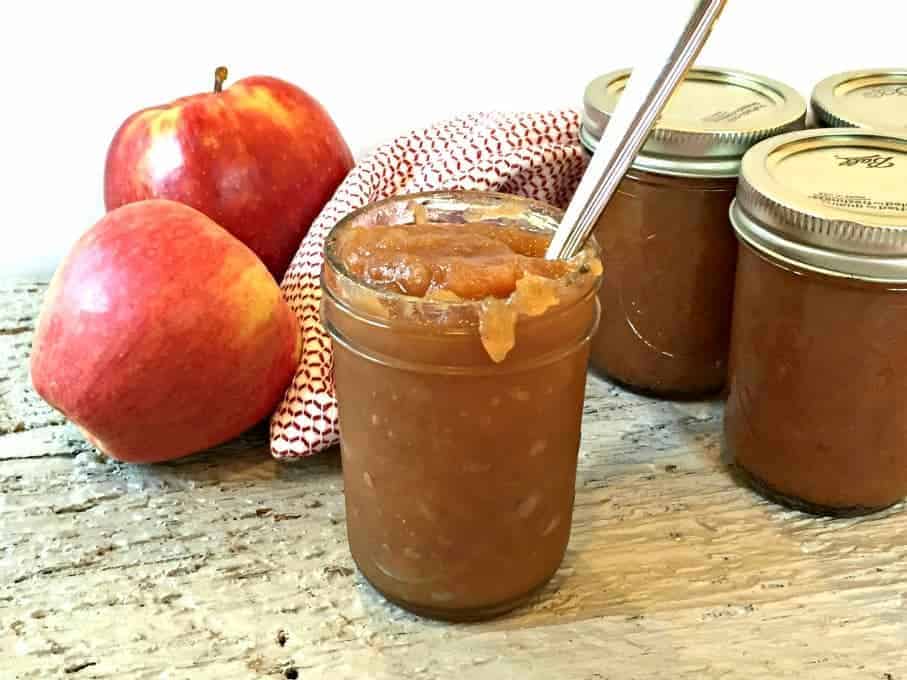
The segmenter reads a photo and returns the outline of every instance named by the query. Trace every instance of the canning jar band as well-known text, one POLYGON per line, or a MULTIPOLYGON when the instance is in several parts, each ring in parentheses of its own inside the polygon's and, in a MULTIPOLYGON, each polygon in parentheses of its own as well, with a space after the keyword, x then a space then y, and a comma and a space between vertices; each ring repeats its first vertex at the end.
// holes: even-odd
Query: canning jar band
POLYGON ((728 213, 738 239, 757 252, 794 268, 832 277, 886 284, 907 284, 907 258, 887 258, 850 255, 791 241, 763 227, 750 217, 735 198, 728 213))
MULTIPOLYGON (((742 157, 718 158, 711 159, 701 158, 692 158, 688 159, 654 156, 640 152, 631 165, 631 169, 661 175, 693 178, 712 179, 726 179, 737 178, 740 172, 742 157)), ((581 146, 589 157, 594 153, 597 143, 590 140, 590 136, 581 126, 580 131, 581 146)))
POLYGON ((479 366, 449 366, 409 361, 377 352, 368 352, 356 347, 329 321, 324 320, 323 325, 333 340, 349 351, 366 360, 393 368, 412 372, 445 375, 488 376, 505 375, 524 372, 542 367, 565 358, 574 353, 590 342, 598 327, 601 315, 599 302, 596 295, 594 299, 595 316, 587 332, 573 345, 546 353, 532 359, 510 366, 495 364, 479 366))

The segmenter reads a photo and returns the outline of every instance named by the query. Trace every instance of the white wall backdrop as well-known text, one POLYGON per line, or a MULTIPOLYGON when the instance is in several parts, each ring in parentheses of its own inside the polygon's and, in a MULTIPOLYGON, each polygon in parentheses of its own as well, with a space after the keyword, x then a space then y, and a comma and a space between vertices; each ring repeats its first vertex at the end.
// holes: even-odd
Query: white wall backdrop
MULTIPOLYGON (((227 63, 232 81, 251 74, 268 74, 290 80, 313 94, 328 108, 357 156, 398 133, 465 111, 542 109, 580 105, 585 83, 597 74, 633 63, 634 55, 689 7, 690 0, 551 0, 544 2, 505 0, 425 0, 421 2, 332 0, 315 2, 159 0, 122 2, 21 0, 0 8, 0 153, 0 275, 48 276, 76 237, 102 215, 103 164, 108 143, 121 121, 135 110, 210 88, 214 66, 227 63)), ((731 0, 699 62, 742 68, 784 80, 807 95, 815 81, 835 71, 868 66, 907 65, 903 34, 907 4, 900 0, 731 0)))

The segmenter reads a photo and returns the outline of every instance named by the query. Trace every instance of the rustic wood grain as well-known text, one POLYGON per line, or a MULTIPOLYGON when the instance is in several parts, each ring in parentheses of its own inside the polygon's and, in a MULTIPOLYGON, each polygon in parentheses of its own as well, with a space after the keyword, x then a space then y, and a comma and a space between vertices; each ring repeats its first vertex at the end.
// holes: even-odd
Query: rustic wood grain
POLYGON ((264 427, 217 449, 161 466, 130 466, 103 459, 28 387, 27 359, 42 283, 0 283, 0 678, 282 678, 475 679, 794 678, 904 680, 907 676, 907 535, 900 506, 871 517, 847 520, 816 519, 769 505, 738 484, 720 459, 720 404, 674 404, 635 397, 592 377, 588 389, 573 535, 565 564, 543 594, 519 611, 490 623, 454 626, 420 620, 384 602, 358 577, 346 548, 339 457, 335 451, 297 464, 280 464, 268 457, 264 427))

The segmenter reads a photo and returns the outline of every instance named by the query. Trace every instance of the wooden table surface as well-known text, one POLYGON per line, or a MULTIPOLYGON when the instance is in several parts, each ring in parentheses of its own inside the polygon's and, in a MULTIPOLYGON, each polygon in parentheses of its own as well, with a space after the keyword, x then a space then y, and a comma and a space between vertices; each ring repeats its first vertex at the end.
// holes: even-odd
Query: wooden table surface
POLYGON ((292 465, 271 460, 262 428, 222 447, 167 464, 135 467, 102 459, 62 417, 44 404, 28 386, 27 358, 43 284, 10 282, 0 287, 0 678, 118 678, 141 679, 224 678, 531 679, 736 678, 907 679, 907 533, 902 505, 871 517, 847 520, 819 519, 774 507, 738 484, 720 459, 720 403, 663 403, 633 396, 595 378, 589 378, 572 539, 563 566, 545 591, 528 606, 488 624, 450 625, 418 619, 384 602, 358 575, 346 547, 339 456, 335 451, 292 465))

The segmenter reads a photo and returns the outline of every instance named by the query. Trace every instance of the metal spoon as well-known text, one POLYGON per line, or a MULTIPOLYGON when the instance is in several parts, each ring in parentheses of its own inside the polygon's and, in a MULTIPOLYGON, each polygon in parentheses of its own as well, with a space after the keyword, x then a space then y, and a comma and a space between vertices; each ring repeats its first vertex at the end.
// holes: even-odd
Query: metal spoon
POLYGON ((676 39, 655 45, 647 51, 645 59, 634 67, 628 83, 605 129, 584 175, 546 252, 546 259, 569 259, 581 250, 593 227, 638 153, 674 90, 687 72, 706 41, 714 23, 726 4, 726 0, 698 0, 681 34, 676 39))

